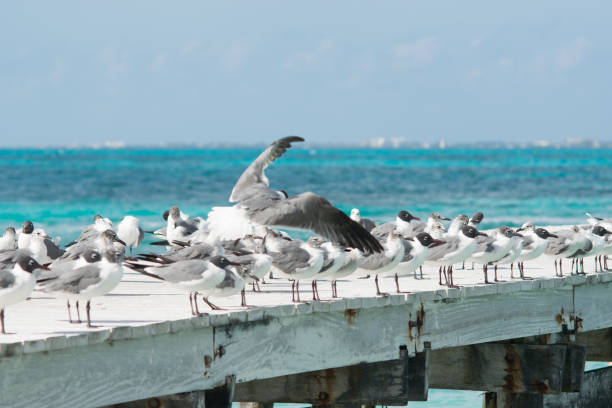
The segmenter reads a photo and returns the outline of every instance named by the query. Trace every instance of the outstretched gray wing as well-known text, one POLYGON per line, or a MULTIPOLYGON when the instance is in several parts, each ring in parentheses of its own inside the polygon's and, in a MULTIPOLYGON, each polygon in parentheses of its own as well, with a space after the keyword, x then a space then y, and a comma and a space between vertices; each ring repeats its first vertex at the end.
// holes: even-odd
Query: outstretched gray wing
MULTIPOLYGON (((307 192, 285 200, 266 200, 253 207, 246 208, 249 217, 255 222, 263 225, 311 230, 341 245, 360 249, 367 253, 383 251, 382 244, 358 223, 354 221, 324 198, 310 192, 307 192)), ((248 201, 257 201, 253 199, 248 201)))
POLYGON ((287 149, 291 148, 291 143, 298 142, 304 142, 303 138, 296 136, 290 136, 278 140, 274 142, 256 158, 242 174, 233 189, 229 201, 236 202, 244 198, 244 193, 247 188, 255 184, 263 183, 266 187, 270 185, 264 173, 269 164, 285 153, 287 149))
POLYGON ((167 281, 171 283, 178 283, 201 279, 203 274, 208 268, 209 265, 207 261, 196 259, 191 260, 179 261, 169 265, 157 268, 153 272, 167 281))

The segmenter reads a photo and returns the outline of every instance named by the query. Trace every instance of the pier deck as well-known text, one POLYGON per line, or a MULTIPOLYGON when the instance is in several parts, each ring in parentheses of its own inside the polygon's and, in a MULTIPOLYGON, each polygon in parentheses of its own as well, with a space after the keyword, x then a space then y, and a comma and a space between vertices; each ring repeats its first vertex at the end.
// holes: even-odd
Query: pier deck
POLYGON ((263 293, 247 293, 248 308, 239 307, 240 296, 211 300, 227 310, 213 312, 200 304, 206 315, 191 318, 187 295, 155 280, 128 271, 117 288, 107 296, 92 300, 92 321, 102 327, 94 329, 68 323, 64 301, 36 291, 30 300, 7 308, 6 328, 18 334, 0 336, 0 406, 100 406, 189 391, 210 389, 224 384, 227 377, 233 375, 238 383, 365 363, 373 363, 397 359, 400 346, 412 357, 427 347, 436 350, 562 332, 580 333, 612 327, 612 272, 594 273, 593 259, 585 259, 586 276, 568 276, 570 262, 565 261, 564 277, 556 279, 551 258, 543 257, 526 265, 526 273, 532 280, 511 280, 509 268, 501 268, 499 277, 507 281, 485 286, 481 269, 455 270, 455 282, 461 288, 447 288, 439 285, 437 270, 425 268, 424 279, 401 277, 401 288, 411 293, 396 294, 393 279, 381 279, 382 290, 392 294, 377 297, 372 279, 340 281, 338 285, 340 299, 330 300, 329 283, 320 281, 321 302, 310 302, 310 284, 301 286, 302 304, 291 304, 290 284, 283 280, 274 280, 263 286, 263 293))

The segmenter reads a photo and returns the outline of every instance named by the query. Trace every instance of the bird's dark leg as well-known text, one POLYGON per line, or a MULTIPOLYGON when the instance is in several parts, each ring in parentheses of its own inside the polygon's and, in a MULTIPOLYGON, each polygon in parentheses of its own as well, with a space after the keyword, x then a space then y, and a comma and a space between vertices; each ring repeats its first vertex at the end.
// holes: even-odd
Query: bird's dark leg
MULTIPOLYGON (((450 284, 447 286, 451 287, 454 287, 454 283, 453 278, 454 270, 452 264, 448 269, 448 275, 450 279, 450 284)), ((465 269, 465 267, 462 268, 465 269)))
POLYGON ((316 291, 316 280, 312 280, 311 285, 312 291, 313 301, 315 301, 317 300, 316 291))
POLYGON ((255 284, 256 287, 258 292, 261 292, 262 291, 260 285, 258 284, 260 283, 256 281, 255 284))
POLYGON ((585 274, 584 263, 584 258, 582 258, 580 259, 581 267, 581 273, 584 274, 585 274))
POLYGON ((243 288, 241 292, 241 306, 245 307, 247 306, 246 299, 246 290, 243 288))
POLYGON ((189 296, 189 300, 191 312, 192 316, 195 316, 195 313, 193 305, 192 293, 190 291, 189 296))
POLYGON ((475 268, 475 263, 473 261, 472 265, 472 268, 470 269, 474 270, 475 268))
POLYGON ((610 269, 608 267, 608 256, 606 256, 608 255, 604 256, 604 264, 605 270, 606 270, 610 269))
POLYGON ((70 303, 68 299, 67 302, 67 308, 69 319, 69 323, 73 323, 73 321, 71 317, 70 303))
POLYGON ((207 297, 203 297, 203 301, 213 310, 223 310, 223 309, 213 304, 209 301, 207 297))
POLYGON ((599 259, 600 272, 603 272, 604 271, 602 263, 602 258, 603 256, 601 255, 597 258, 599 258, 598 261, 599 259))
POLYGON ((555 266, 555 276, 558 276, 557 262, 556 258, 554 262, 555 266))
POLYGON ((0 310, 0 316, 1 332, 2 334, 6 334, 5 327, 5 315, 4 308, 3 308, 1 309, 0 310))
POLYGON ((560 273, 559 276, 561 277, 563 276, 562 265, 562 259, 559 259, 559 269, 560 273))
POLYGON ((514 279, 513 272, 513 263, 511 263, 511 279, 514 279))
POLYGON ((463 261, 462 266, 462 268, 460 269, 465 270, 465 261, 463 261))
POLYGON ((379 295, 383 295, 382 294, 379 287, 378 274, 376 274, 375 279, 376 291, 376 293, 379 297, 379 295))
POLYGON ((396 291, 397 293, 401 293, 399 285, 399 279, 397 273, 395 273, 394 276, 394 278, 396 286, 396 291))
POLYGON ((416 268, 413 272, 414 276, 414 279, 417 279, 417 273, 416 268))
POLYGON ((199 294, 196 290, 193 295, 193 299, 195 308, 195 311, 196 315, 200 315, 198 303, 197 305, 197 295, 199 294))
POLYGON ((296 280, 296 288, 297 302, 301 302, 300 298, 299 287, 299 280, 296 280))
POLYGON ((423 279, 423 268, 422 266, 418 267, 420 268, 420 278, 423 279))
POLYGON ((88 300, 86 304, 87 325, 87 327, 92 328, 98 327, 91 324, 90 313, 90 308, 91 308, 90 304, 90 300, 88 300))
MULTIPOLYGON (((574 269, 574 265, 575 261, 576 260, 572 259, 572 264, 570 272, 570 275, 573 275, 574 269)), ((578 269, 577 267, 576 270, 578 269)))
POLYGON ((337 298, 336 287, 336 281, 332 279, 331 284, 332 298, 337 298))
POLYGON ((80 316, 79 303, 78 299, 76 302, 77 317, 78 319, 76 323, 82 323, 80 316))
POLYGON ((270 271, 269 274, 269 278, 272 279, 278 279, 274 277, 272 271, 270 271))
POLYGON ((448 285, 448 281, 447 268, 445 265, 443 268, 443 272, 445 280, 445 285, 448 285))
POLYGON ((292 283, 292 302, 296 303, 295 296, 295 280, 293 280, 292 283))
POLYGON ((440 266, 439 269, 439 284, 442 285, 442 266, 440 266))
POLYGON ((488 280, 488 273, 487 275, 488 270, 487 265, 483 265, 484 281, 485 284, 491 283, 488 280))

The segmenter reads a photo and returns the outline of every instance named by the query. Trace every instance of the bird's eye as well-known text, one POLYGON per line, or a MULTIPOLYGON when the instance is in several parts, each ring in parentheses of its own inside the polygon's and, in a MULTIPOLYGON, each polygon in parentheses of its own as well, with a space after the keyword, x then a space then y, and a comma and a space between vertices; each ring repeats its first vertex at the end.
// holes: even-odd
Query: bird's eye
POLYGON ((28 264, 31 266, 35 265, 34 264, 34 261, 32 260, 30 260, 28 264))

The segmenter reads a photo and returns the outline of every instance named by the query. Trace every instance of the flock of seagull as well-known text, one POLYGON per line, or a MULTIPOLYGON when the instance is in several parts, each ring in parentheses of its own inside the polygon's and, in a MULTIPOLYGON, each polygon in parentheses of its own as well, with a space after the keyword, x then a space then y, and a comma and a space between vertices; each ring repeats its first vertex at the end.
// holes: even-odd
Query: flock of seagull
POLYGON ((114 230, 110 220, 97 214, 76 240, 60 248, 59 242, 26 220, 18 231, 9 226, 0 240, 0 329, 5 333, 4 311, 6 306, 23 301, 36 289, 66 300, 69 323, 81 323, 79 303, 85 303, 87 327, 92 327, 90 313, 92 298, 105 295, 119 284, 126 269, 163 281, 188 294, 192 315, 199 315, 198 296, 212 309, 220 309, 208 298, 230 296, 241 293, 241 305, 246 307, 245 288, 251 285, 254 292, 261 292, 266 279, 284 278, 292 281, 292 301, 300 302, 299 282, 310 282, 313 300, 320 300, 317 281, 331 281, 332 297, 338 297, 337 281, 346 277, 363 278, 374 276, 377 294, 382 295, 377 277, 387 275, 395 276, 396 291, 400 294, 399 276, 422 274, 422 265, 437 266, 440 284, 455 288, 453 277, 454 265, 481 264, 485 283, 489 283, 488 268, 493 266, 496 283, 498 265, 510 265, 513 279, 515 262, 521 279, 529 279, 524 273, 524 263, 544 255, 553 258, 556 276, 563 276, 562 259, 572 259, 571 273, 585 273, 583 258, 595 256, 595 271, 607 269, 608 255, 612 255, 612 219, 601 219, 588 215, 588 224, 549 231, 528 222, 518 229, 502 226, 486 233, 478 230, 484 214, 477 212, 471 217, 460 215, 451 220, 433 212, 425 222, 404 210, 399 211, 394 221, 381 224, 362 217, 358 209, 353 209, 349 217, 322 197, 310 192, 289 197, 284 190, 271 190, 264 170, 296 142, 302 142, 303 138, 291 136, 276 141, 257 157, 243 173, 232 190, 229 200, 234 206, 213 208, 206 219, 200 217, 190 218, 175 205, 164 213, 165 227, 156 231, 146 231, 159 239, 151 245, 166 246, 166 253, 144 253, 132 257, 132 251, 140 245, 145 235, 136 217, 126 215, 114 230), (317 234, 304 241, 292 238, 279 228, 310 230, 317 234), (76 308, 77 320, 72 318, 71 301, 76 308))

